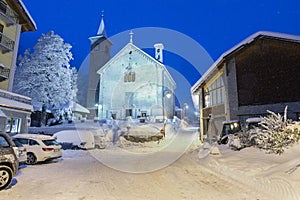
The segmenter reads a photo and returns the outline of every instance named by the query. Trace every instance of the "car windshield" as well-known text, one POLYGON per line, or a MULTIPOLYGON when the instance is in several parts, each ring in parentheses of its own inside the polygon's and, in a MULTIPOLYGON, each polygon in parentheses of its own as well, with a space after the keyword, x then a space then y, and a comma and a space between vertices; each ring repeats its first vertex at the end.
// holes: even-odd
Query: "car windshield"
POLYGON ((48 146, 55 145, 59 145, 59 143, 54 139, 50 139, 46 140, 42 140, 45 145, 48 146))

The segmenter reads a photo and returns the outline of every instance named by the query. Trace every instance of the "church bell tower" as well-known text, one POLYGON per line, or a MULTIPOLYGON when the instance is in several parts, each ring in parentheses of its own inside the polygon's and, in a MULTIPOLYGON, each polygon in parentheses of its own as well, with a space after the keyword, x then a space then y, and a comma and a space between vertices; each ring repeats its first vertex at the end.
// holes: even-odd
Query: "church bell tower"
POLYGON ((97 35, 89 38, 90 42, 90 65, 88 79, 88 88, 87 93, 86 106, 90 112, 89 116, 88 114, 88 119, 92 119, 97 116, 98 106, 96 105, 100 105, 99 98, 99 89, 100 77, 97 73, 97 72, 110 58, 110 48, 112 44, 110 40, 107 38, 105 26, 104 21, 104 15, 102 11, 102 15, 100 25, 97 32, 97 35))

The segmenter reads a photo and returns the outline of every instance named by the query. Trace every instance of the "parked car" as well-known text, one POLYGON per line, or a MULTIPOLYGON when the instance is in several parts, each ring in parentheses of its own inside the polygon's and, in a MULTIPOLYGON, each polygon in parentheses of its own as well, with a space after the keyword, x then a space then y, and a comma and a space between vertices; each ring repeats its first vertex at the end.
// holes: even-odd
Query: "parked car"
POLYGON ((48 135, 30 134, 20 134, 13 136, 13 138, 23 144, 27 151, 27 159, 26 164, 30 164, 28 165, 34 164, 38 162, 60 158, 62 155, 62 146, 58 143, 54 137, 48 135))
POLYGON ((18 153, 17 156, 19 163, 19 164, 23 164, 26 163, 27 159, 27 151, 23 144, 18 141, 17 139, 13 138, 12 140, 18 149, 18 153))
POLYGON ((0 133, 0 190, 2 190, 6 188, 11 182, 13 177, 17 172, 19 163, 18 164, 18 159, 16 155, 17 152, 18 154, 18 150, 17 148, 8 135, 4 133, 0 133))
POLYGON ((241 130, 240 122, 237 120, 228 120, 230 121, 225 121, 223 122, 223 126, 222 131, 219 137, 218 143, 221 144, 227 144, 228 142, 228 136, 234 134, 239 133, 241 130))
POLYGON ((227 144, 228 142, 228 137, 229 135, 233 135, 237 136, 241 134, 245 134, 245 131, 249 130, 256 127, 260 127, 260 122, 264 121, 263 120, 263 118, 250 118, 246 119, 246 127, 242 128, 239 121, 237 120, 224 121, 223 124, 222 132, 221 133, 218 142, 220 144, 227 144))

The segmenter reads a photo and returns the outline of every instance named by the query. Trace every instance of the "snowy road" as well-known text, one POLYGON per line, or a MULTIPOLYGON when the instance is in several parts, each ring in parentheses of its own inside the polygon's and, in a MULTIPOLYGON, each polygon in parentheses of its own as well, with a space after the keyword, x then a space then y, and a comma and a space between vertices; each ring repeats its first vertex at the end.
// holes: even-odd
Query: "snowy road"
MULTIPOLYGON (((66 150, 63 154, 63 158, 56 162, 29 166, 20 170, 19 174, 17 175, 11 188, 0 192, 0 199, 16 199, 20 200, 25 199, 41 200, 42 199, 54 199, 67 200, 71 199, 86 200, 94 199, 113 200, 121 200, 126 199, 135 200, 148 199, 146 200, 190 199, 221 200, 260 199, 267 199, 258 194, 254 191, 231 180, 211 173, 200 165, 195 158, 186 152, 170 165, 152 172, 135 174, 123 172, 106 166, 93 157, 90 151, 78 151, 66 150)), ((139 145, 134 148, 141 148, 139 145)), ((107 150, 105 154, 111 152, 107 150)), ((173 147, 170 148, 174 151, 173 147)))
POLYGON ((125 173, 114 170, 103 165, 91 156, 85 151, 65 151, 63 159, 55 163, 51 163, 31 166, 22 169, 16 179, 17 183, 7 190, 0 192, 0 199, 35 199, 81 199, 102 199, 106 200, 111 199, 173 199, 233 199, 263 199, 258 196, 249 189, 244 188, 236 183, 225 180, 206 171, 187 155, 184 155, 172 165, 152 173, 137 174, 125 173))

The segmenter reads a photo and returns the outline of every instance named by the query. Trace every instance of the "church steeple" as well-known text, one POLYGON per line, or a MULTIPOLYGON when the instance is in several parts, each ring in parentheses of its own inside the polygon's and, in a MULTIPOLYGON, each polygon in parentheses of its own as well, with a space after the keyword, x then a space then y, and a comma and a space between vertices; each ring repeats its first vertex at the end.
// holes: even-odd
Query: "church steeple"
POLYGON ((97 34, 98 36, 102 36, 107 37, 106 32, 104 21, 104 11, 102 11, 101 20, 98 30, 97 34))

